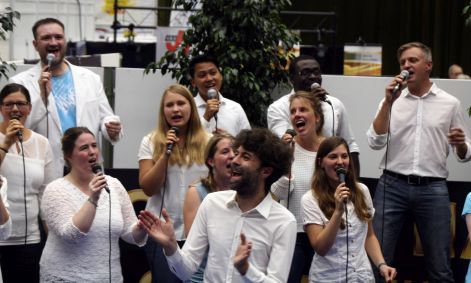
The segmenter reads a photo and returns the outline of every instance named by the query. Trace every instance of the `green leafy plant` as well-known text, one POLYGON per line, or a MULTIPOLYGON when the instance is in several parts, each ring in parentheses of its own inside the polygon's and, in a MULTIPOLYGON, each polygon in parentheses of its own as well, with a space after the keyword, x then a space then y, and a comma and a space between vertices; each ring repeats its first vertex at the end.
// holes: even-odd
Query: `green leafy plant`
MULTIPOLYGON (((14 26, 15 26, 14 19, 20 19, 20 13, 11 9, 10 7, 7 7, 4 12, 0 12, 0 26, 1 24, 0 33, 0 38, 4 40, 8 39, 6 38, 8 32, 13 30, 14 26)), ((9 70, 16 70, 16 66, 5 61, 0 57, 0 79, 4 77, 8 80, 8 74, 9 70)))
MULTIPOLYGON (((200 10, 196 11, 189 19, 190 28, 185 32, 182 44, 173 52, 166 52, 159 62, 153 62, 146 68, 145 73, 159 69, 163 75, 169 72, 182 84, 189 85, 188 69, 189 57, 203 53, 209 53, 216 57, 220 63, 224 79, 221 93, 225 96, 240 103, 244 108, 249 119, 256 126, 266 126, 266 110, 271 100, 270 93, 276 85, 288 82, 287 64, 289 59, 287 55, 289 50, 299 41, 299 37, 288 29, 281 21, 280 11, 292 3, 288 0, 269 0, 265 1, 253 0, 238 1, 234 0, 212 0, 203 2, 200 10)), ((187 10, 195 9, 198 0, 176 0, 176 4, 187 10)))
POLYGON ((470 27, 471 27, 471 0, 470 0, 468 5, 465 5, 465 6, 462 13, 464 17, 465 21, 465 26, 470 27))

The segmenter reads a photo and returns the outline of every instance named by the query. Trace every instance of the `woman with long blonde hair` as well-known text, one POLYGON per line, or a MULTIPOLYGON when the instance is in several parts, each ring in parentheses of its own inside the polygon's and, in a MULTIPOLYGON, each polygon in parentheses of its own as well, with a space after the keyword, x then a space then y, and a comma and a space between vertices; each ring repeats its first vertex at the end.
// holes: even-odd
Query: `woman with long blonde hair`
POLYGON ((368 189, 364 184, 357 182, 349 148, 345 140, 335 136, 324 139, 317 152, 316 167, 314 172, 311 190, 302 197, 302 217, 309 240, 315 252, 312 262, 309 277, 309 282, 375 282, 370 262, 368 256, 388 283, 396 276, 396 270, 386 264, 372 226, 374 211, 370 194, 368 189))
MULTIPOLYGON (((192 94, 187 88, 181 85, 175 84, 165 90, 160 104, 159 117, 157 128, 143 138, 139 152, 139 180, 141 188, 150 197, 145 208, 159 216, 161 211, 165 207, 174 222, 174 227, 179 244, 183 245, 185 238, 183 220, 183 206, 184 198, 190 184, 207 175, 204 157, 204 150, 209 137, 206 131, 202 128, 200 120, 192 94)), ((149 240, 146 247, 146 251, 152 271, 153 282, 180 282, 169 269, 161 248, 153 241, 149 240)))

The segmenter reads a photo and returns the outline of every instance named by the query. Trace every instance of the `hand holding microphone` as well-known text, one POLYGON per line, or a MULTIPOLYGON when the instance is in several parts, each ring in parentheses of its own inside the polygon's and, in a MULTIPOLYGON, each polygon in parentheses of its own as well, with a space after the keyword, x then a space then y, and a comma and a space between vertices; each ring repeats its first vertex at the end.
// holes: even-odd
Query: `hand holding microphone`
POLYGON ((409 72, 406 70, 402 70, 400 74, 396 77, 393 83, 394 84, 395 82, 395 85, 392 90, 391 93, 392 98, 395 99, 402 90, 405 85, 405 82, 408 80, 409 76, 409 72), (399 81, 397 80, 398 78, 399 80, 399 81))
POLYGON ((338 186, 334 195, 336 202, 341 202, 346 203, 349 197, 350 197, 350 193, 349 188, 345 186, 346 173, 347 173, 346 169, 343 167, 338 167, 336 170, 337 175, 339 179, 339 183, 340 185, 338 186))
POLYGON ((217 123, 218 116, 217 118, 217 113, 219 110, 219 105, 220 103, 218 99, 218 93, 216 89, 212 88, 210 88, 207 93, 208 100, 205 114, 205 118, 208 122, 213 116, 217 123))
POLYGON ((287 129, 285 133, 284 135, 283 133, 282 140, 283 140, 291 144, 295 143, 294 142, 294 137, 298 134, 292 129, 287 129))
POLYGON ((179 141, 178 140, 179 128, 175 126, 174 126, 168 131, 167 136, 167 147, 166 154, 169 155, 170 155, 173 149, 174 144, 179 141))
POLYGON ((17 113, 12 113, 10 117, 10 120, 16 120, 16 121, 12 123, 14 128, 13 130, 16 130, 16 135, 19 141, 22 142, 23 142, 23 126, 20 121, 20 115, 17 113))
POLYGON ((47 60, 47 65, 42 68, 42 71, 40 75, 39 82, 41 92, 45 92, 43 93, 45 94, 41 93, 41 94, 45 103, 47 102, 46 98, 51 91, 51 87, 50 83, 52 78, 51 66, 52 62, 55 58, 55 55, 51 53, 48 53, 46 58, 47 60))
POLYGON ((107 191, 105 192, 110 193, 110 191, 106 183, 106 180, 101 167, 99 164, 95 163, 96 164, 93 164, 91 168, 93 173, 97 175, 100 175, 99 178, 94 178, 91 183, 91 186, 89 187, 94 187, 101 188, 104 184, 104 187, 103 188, 107 191))

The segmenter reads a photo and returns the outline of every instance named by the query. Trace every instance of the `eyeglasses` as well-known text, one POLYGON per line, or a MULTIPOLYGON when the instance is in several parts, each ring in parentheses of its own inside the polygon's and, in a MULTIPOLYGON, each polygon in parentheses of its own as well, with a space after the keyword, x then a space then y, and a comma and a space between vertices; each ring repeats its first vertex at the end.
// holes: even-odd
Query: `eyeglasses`
POLYGON ((2 106, 9 110, 12 110, 15 104, 19 110, 24 110, 29 106, 29 102, 22 101, 18 101, 16 102, 7 102, 2 104, 2 106))
POLYGON ((298 71, 298 76, 299 75, 303 77, 309 77, 311 75, 319 76, 321 74, 321 70, 318 68, 314 69, 304 69, 299 72, 298 71))

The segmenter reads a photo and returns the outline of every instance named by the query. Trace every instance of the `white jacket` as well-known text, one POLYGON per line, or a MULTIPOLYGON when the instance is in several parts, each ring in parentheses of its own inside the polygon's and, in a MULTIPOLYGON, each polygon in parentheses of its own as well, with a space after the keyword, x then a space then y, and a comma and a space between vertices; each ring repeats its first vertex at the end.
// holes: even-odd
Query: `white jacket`
MULTIPOLYGON (((99 131, 109 142, 116 142, 111 140, 106 130, 105 124, 114 114, 111 108, 105 93, 102 82, 99 76, 88 69, 67 63, 71 70, 74 84, 76 99, 76 122, 77 126, 87 127, 95 136, 100 145, 100 138, 99 131)), ((48 96, 49 121, 48 135, 47 133, 46 118, 46 108, 40 96, 40 90, 38 81, 41 71, 41 64, 39 63, 29 69, 12 77, 9 81, 24 85, 30 92, 32 107, 32 111, 26 121, 26 127, 48 138, 52 148, 58 172, 62 175, 64 163, 61 146, 61 140, 63 132, 57 111, 55 100, 52 94, 48 96)), ((117 141, 123 137, 123 129, 117 138, 117 141)))

